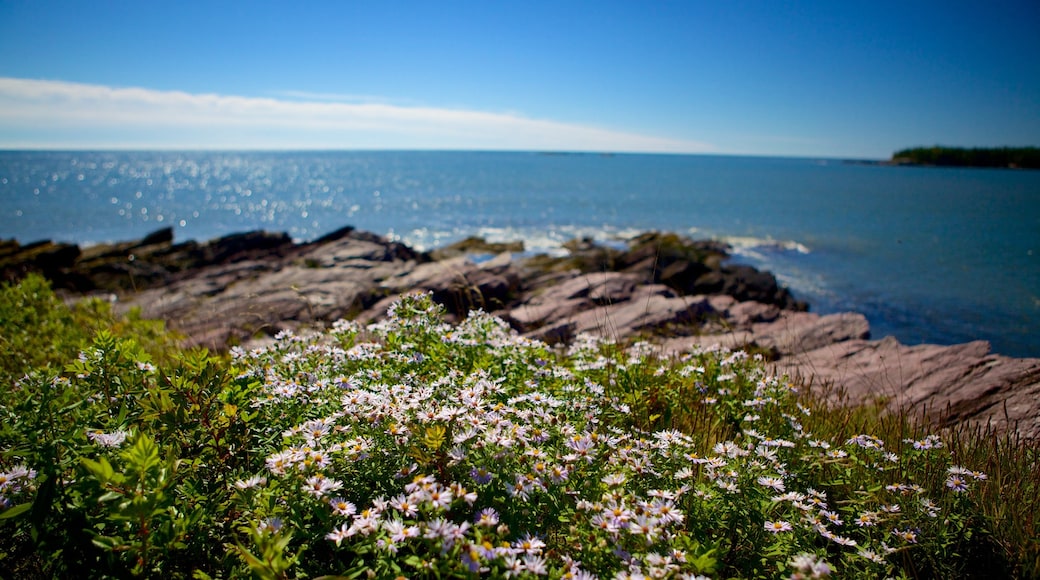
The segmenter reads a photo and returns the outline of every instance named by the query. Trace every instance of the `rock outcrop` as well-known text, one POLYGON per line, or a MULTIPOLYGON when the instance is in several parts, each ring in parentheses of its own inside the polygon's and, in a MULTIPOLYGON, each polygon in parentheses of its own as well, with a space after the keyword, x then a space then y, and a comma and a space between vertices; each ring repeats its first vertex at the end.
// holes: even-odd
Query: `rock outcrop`
POLYGON ((222 349, 287 329, 321 327, 343 317, 371 323, 385 315, 386 307, 403 292, 428 291, 458 321, 477 307, 501 317, 523 334, 551 343, 567 342, 580 333, 592 333, 620 340, 650 336, 667 353, 719 344, 765 354, 777 372, 840 392, 848 403, 879 402, 890 407, 919 409, 935 422, 992 425, 1040 441, 1040 359, 1013 359, 992 354, 987 343, 905 346, 892 339, 870 340, 867 320, 858 313, 815 314, 781 287, 771 274, 726 262, 726 247, 716 242, 692 242, 671 234, 647 234, 634 239, 627 249, 605 247, 584 239, 572 242, 568 257, 514 257, 506 252, 482 262, 468 258, 518 246, 489 246, 472 239, 437 252, 440 260, 369 233, 344 228, 312 242, 298 245, 284 234, 254 232, 229 236, 206 243, 173 243, 172 230, 162 230, 139 241, 86 248, 47 242, 21 246, 14 242, 0 242, 0 271, 8 281, 35 270, 50 278, 55 287, 76 294, 100 292, 116 294, 120 308, 140 307, 144 316, 162 318, 190 344, 222 349))
POLYGON ((1017 430, 1024 438, 1040 440, 1040 358, 1015 359, 990 353, 990 343, 979 341, 949 346, 927 345, 906 346, 891 337, 875 341, 856 339, 836 342, 793 353, 777 361, 777 370, 798 379, 840 387, 844 403, 880 403, 890 408, 908 408, 920 412, 933 421, 942 424, 970 423, 995 427, 998 431, 1017 430))
POLYGON ((140 307, 144 316, 164 319, 175 330, 187 336, 189 343, 219 350, 246 341, 259 334, 274 334, 281 330, 333 321, 359 315, 387 294, 378 285, 385 280, 408 273, 429 260, 425 255, 365 232, 344 229, 307 244, 276 245, 266 254, 256 252, 256 248, 227 255, 215 248, 206 252, 222 258, 208 261, 188 276, 176 275, 163 286, 137 292, 122 298, 122 307, 140 307))

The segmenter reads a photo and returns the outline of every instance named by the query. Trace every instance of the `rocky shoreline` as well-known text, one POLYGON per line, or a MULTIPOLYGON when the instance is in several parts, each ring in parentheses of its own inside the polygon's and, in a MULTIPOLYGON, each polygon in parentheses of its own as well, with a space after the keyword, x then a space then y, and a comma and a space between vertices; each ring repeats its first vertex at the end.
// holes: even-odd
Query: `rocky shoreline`
POLYGON ((320 328, 342 317, 371 323, 384 315, 387 306, 401 293, 429 290, 456 320, 477 307, 503 318, 519 332, 550 343, 567 342, 583 331, 620 340, 648 337, 666 351, 677 353, 716 344, 763 353, 777 371, 815 384, 839 388, 849 403, 879 402, 891 408, 913 408, 941 426, 962 422, 1015 431, 1025 439, 1040 440, 1040 358, 1016 359, 990 353, 989 343, 978 341, 955 346, 903 345, 891 337, 871 341, 868 321, 857 312, 819 316, 778 284, 774 276, 747 266, 729 264, 726 245, 710 241, 690 241, 671 234, 646 234, 631 241, 627 249, 606 248, 586 239, 571 242, 567 257, 515 256, 518 245, 494 246, 472 239, 428 254, 348 226, 309 243, 296 244, 285 233, 249 232, 206 242, 174 243, 172 229, 164 229, 136 241, 83 248, 74 245, 44 242, 22 246, 12 241, 0 241, 0 274, 6 282, 38 271, 71 298, 99 293, 113 299, 121 310, 139 306, 144 316, 165 319, 171 328, 185 335, 185 343, 219 350, 271 336, 283 329, 320 328))

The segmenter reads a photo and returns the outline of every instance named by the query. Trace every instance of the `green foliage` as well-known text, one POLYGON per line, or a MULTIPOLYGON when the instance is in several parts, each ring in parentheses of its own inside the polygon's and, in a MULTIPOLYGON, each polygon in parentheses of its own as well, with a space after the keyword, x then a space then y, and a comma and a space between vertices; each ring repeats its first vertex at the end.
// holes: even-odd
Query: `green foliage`
MULTIPOLYGON (((564 351, 518 337, 501 321, 478 311, 457 326, 448 326, 429 296, 419 294, 393 305, 387 321, 366 327, 340 320, 324 335, 280 334, 269 348, 232 351, 230 361, 199 351, 168 350, 153 358, 121 328, 94 329, 80 351, 19 378, 0 406, 0 563, 18 577, 387 578, 488 576, 557 578, 650 576, 807 577, 831 571, 843 577, 963 577, 982 573, 1025 576, 1037 573, 1034 516, 1038 492, 1034 450, 1012 440, 994 441, 982 432, 922 434, 910 420, 861 408, 828 408, 795 385, 767 373, 760 357, 718 348, 670 360, 644 342, 623 346, 584 336, 564 351)), ((33 303, 55 316, 62 308, 39 298, 33 303)))
POLYGON ((142 319, 139 310, 134 310, 122 317, 115 315, 110 304, 98 298, 83 300, 70 307, 55 295, 46 279, 36 274, 31 274, 18 283, 0 285, 0 383, 6 387, 33 371, 45 373, 60 372, 63 366, 89 344, 95 334, 102 330, 121 338, 132 338, 152 359, 159 359, 175 349, 176 337, 166 331, 163 322, 142 319))
POLYGON ((47 371, 73 357, 90 337, 88 331, 77 324, 73 312, 54 295, 45 279, 33 273, 19 284, 6 284, 0 287, 0 336, 0 382, 5 388, 32 370, 47 371))

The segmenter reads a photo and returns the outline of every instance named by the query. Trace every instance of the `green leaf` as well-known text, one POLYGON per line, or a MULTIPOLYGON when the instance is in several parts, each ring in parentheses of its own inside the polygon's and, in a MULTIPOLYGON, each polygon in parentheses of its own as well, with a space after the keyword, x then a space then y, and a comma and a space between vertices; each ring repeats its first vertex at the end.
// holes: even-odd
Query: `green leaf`
POLYGON ((101 496, 98 500, 99 503, 107 502, 122 498, 123 494, 113 491, 109 491, 101 496))
POLYGON ((103 549, 110 551, 114 551, 124 546, 122 539, 117 537, 105 536, 100 535, 95 537, 91 540, 93 544, 103 549))
POLYGON ((97 461, 82 457, 81 462, 102 484, 109 482, 114 478, 115 472, 113 468, 106 458, 102 457, 97 461))
POLYGON ((28 502, 13 507, 6 510, 0 514, 0 520, 10 519, 16 517, 29 510, 32 506, 32 502, 28 502))
POLYGON ((240 545, 235 545, 234 547, 239 555, 254 572, 262 576, 262 572, 268 567, 264 562, 251 553, 248 549, 240 545))
POLYGON ((158 447, 150 437, 139 434, 130 448, 122 452, 121 456, 137 470, 141 472, 146 472, 152 468, 157 466, 161 463, 158 447))

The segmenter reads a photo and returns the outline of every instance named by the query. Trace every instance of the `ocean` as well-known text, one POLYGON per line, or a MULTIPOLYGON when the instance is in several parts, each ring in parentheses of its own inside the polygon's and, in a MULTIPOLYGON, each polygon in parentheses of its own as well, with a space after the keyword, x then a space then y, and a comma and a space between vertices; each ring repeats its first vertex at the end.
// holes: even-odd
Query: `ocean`
POLYGON ((1040 356, 1040 171, 895 167, 823 159, 676 155, 631 155, 445 152, 0 152, 0 237, 25 243, 46 239, 84 244, 135 239, 162 227, 173 226, 176 240, 203 240, 254 229, 284 231, 303 241, 350 224, 428 250, 475 234, 493 241, 523 240, 527 251, 561 253, 564 241, 586 235, 611 244, 648 230, 672 231, 694 238, 718 238, 732 244, 734 259, 772 272, 815 312, 860 311, 868 317, 874 338, 891 335, 906 343, 952 344, 977 339, 989 340, 996 352, 1012 356, 1040 356))

